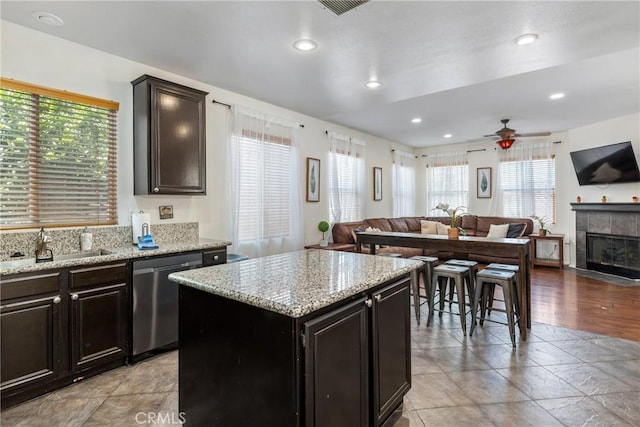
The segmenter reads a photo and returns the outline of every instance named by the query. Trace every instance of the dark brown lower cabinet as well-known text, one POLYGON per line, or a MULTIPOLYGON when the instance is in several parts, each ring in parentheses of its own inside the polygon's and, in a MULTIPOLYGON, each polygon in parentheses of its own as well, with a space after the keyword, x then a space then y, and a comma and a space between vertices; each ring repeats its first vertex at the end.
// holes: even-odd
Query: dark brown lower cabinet
POLYGON ((293 318, 184 286, 180 286, 180 312, 179 405, 188 425, 228 425, 336 427, 380 426, 401 403, 410 386, 410 311, 409 278, 405 277, 301 318, 293 318))

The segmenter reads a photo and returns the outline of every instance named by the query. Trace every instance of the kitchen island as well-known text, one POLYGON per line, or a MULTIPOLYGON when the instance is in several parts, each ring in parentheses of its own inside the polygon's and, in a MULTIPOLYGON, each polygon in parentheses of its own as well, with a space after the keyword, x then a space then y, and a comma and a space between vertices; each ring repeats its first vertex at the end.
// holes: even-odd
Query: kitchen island
POLYGON ((423 264, 418 261, 322 250, 307 250, 171 274, 169 278, 181 284, 180 290, 179 389, 179 406, 187 425, 324 426, 380 426, 401 403, 410 386, 410 273, 423 264))

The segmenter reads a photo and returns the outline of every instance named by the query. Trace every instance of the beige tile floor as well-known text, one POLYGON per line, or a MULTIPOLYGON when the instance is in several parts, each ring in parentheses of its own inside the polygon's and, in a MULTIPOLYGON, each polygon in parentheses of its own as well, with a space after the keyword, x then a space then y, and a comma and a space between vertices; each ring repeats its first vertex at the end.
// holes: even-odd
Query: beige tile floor
MULTIPOLYGON (((640 426, 640 343, 541 324, 534 324, 528 342, 518 342, 517 349, 512 349, 507 326, 485 323, 485 327, 478 327, 473 337, 463 336, 456 316, 444 314, 442 318, 436 317, 432 326, 427 328, 424 323, 412 326, 412 388, 405 398, 402 406, 384 426, 564 426, 640 426)), ((1 426, 112 426, 179 425, 177 371, 178 351, 172 351, 130 366, 126 366, 48 394, 1 412, 1 426)), ((252 425, 248 412, 247 426, 252 425)))

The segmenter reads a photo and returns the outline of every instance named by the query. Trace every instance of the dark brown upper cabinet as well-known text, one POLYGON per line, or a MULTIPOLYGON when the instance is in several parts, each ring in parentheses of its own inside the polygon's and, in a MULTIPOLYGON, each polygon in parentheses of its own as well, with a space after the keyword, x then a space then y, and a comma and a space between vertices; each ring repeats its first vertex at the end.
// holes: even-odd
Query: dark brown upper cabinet
POLYGON ((208 93, 147 75, 143 75, 132 82, 133 87, 134 113, 134 195, 167 194, 206 195, 205 129, 205 98, 208 93))

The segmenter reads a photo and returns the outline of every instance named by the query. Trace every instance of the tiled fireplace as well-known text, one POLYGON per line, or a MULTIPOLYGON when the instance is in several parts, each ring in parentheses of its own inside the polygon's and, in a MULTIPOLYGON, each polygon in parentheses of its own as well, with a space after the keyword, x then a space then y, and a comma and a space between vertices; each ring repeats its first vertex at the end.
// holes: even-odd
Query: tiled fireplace
POLYGON ((631 279, 640 280, 640 204, 628 203, 572 203, 572 207, 576 214, 576 267, 613 274, 631 279))

